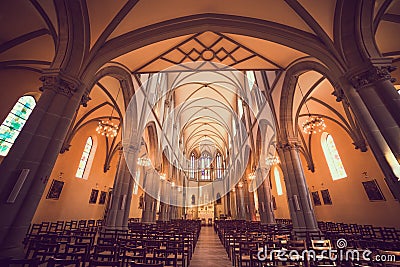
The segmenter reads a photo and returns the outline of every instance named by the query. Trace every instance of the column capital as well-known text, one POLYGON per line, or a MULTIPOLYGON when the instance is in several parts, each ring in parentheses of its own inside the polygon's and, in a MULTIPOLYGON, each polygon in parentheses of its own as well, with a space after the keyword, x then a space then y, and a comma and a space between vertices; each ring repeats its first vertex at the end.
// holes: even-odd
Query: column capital
POLYGON ((89 97, 89 93, 87 92, 85 92, 82 96, 80 104, 84 107, 87 107, 87 103, 92 99, 89 97))
POLYGON ((66 95, 64 96, 71 97, 75 93, 80 85, 80 83, 77 79, 65 74, 59 69, 49 69, 43 71, 43 75, 40 77, 40 81, 42 81, 44 86, 40 87, 40 91, 51 90, 59 94, 66 95))
POLYGON ((382 65, 376 65, 372 64, 371 66, 366 69, 365 68, 361 70, 353 71, 349 72, 346 76, 354 88, 358 90, 374 83, 374 82, 386 80, 393 82, 396 80, 389 74, 397 68, 388 64, 382 65))
POLYGON ((277 145, 277 149, 284 151, 295 150, 299 150, 301 146, 296 142, 292 142, 288 141, 289 142, 279 142, 277 145))

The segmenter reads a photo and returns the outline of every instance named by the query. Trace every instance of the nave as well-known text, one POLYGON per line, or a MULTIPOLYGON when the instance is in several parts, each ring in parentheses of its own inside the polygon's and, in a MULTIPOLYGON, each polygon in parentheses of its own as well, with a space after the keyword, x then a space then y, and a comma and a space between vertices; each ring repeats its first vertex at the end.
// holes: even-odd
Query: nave
POLYGON ((117 267, 138 266, 202 267, 213 266, 227 267, 298 266, 314 267, 331 266, 371 266, 375 267, 388 266, 397 266, 400 262, 400 230, 392 227, 374 227, 370 225, 364 225, 324 222, 318 222, 321 232, 307 233, 301 238, 292 234, 293 226, 289 220, 278 220, 276 224, 269 225, 241 220, 216 220, 213 225, 204 224, 199 220, 174 220, 170 222, 158 222, 154 224, 147 224, 131 221, 128 230, 110 230, 103 226, 101 221, 82 221, 48 222, 32 225, 24 240, 25 248, 25 256, 23 260, 9 259, 0 260, 1 266, 7 266, 24 261, 31 266, 93 266, 113 266, 117 267), (365 250, 370 253, 363 254, 365 250))
MULTIPOLYGON (((201 256, 206 253, 210 264, 241 266, 284 265, 283 260, 272 259, 261 261, 253 256, 262 248, 328 251, 344 245, 350 252, 371 250, 376 255, 397 254, 400 221, 400 36, 400 0, 167 0, 0 0, 0 248, 0 259, 39 259, 41 265, 52 264, 50 258, 77 260, 86 267, 98 260, 119 265, 136 258, 138 263, 186 266, 204 263, 201 256)), ((333 260, 325 265, 390 265, 379 262, 333 260)), ((292 256, 286 265, 319 265, 323 263, 292 256)))

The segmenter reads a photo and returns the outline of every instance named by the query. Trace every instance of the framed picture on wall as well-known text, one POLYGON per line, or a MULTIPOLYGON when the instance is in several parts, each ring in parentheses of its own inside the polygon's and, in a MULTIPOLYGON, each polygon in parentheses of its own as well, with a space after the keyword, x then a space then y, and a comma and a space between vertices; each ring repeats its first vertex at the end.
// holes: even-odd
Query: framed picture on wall
POLYGON ((47 199, 55 199, 55 200, 59 199, 62 189, 64 185, 64 182, 62 181, 57 180, 53 179, 53 180, 47 195, 46 198, 47 199))
POLYGON ((325 190, 321 190, 322 200, 323 198, 323 203, 326 205, 332 205, 332 202, 329 191, 327 190, 329 189, 323 189, 325 190))
POLYGON ((321 201, 320 199, 319 192, 317 191, 315 191, 310 194, 312 194, 312 198, 313 200, 314 206, 318 206, 321 205, 321 201))
POLYGON ((380 188, 375 178, 373 180, 362 182, 364 189, 370 201, 387 201, 382 193, 380 188))
POLYGON ((97 202, 98 194, 99 194, 99 190, 96 189, 92 189, 89 201, 89 203, 94 204, 97 202))
POLYGON ((99 200, 99 204, 105 204, 107 193, 108 192, 102 191, 101 190, 99 200))

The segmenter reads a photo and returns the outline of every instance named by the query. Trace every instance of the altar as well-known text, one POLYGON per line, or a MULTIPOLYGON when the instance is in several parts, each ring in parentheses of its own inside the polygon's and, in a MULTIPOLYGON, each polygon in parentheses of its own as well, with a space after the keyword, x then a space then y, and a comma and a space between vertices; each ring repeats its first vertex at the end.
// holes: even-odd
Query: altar
POLYGON ((210 204, 210 205, 199 206, 198 209, 198 217, 202 222, 202 224, 212 224, 212 223, 214 219, 214 205, 210 204))

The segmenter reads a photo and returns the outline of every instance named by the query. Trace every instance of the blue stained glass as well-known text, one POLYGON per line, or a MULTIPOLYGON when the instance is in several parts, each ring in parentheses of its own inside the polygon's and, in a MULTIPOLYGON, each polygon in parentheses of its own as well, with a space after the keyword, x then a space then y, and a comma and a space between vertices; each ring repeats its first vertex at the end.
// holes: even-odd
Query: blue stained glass
POLYGON ((11 111, 0 126, 0 156, 6 156, 24 126, 32 111, 36 104, 35 99, 31 96, 24 96, 19 98, 18 102, 15 104, 11 111))

